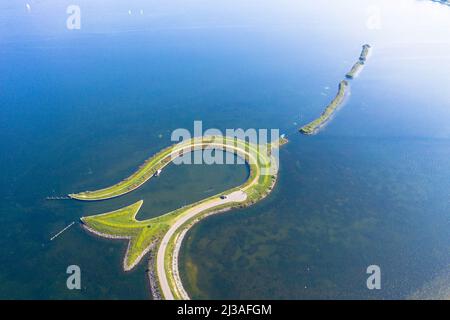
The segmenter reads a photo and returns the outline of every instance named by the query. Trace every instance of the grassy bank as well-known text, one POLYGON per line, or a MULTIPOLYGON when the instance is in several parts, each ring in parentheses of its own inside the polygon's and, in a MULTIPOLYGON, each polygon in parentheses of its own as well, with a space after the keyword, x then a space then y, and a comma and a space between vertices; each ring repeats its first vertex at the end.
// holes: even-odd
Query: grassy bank
POLYGON ((344 80, 340 82, 338 92, 334 99, 332 101, 325 109, 321 116, 313 121, 304 126, 299 129, 300 132, 306 135, 310 135, 314 134, 330 119, 333 114, 337 109, 344 101, 345 95, 348 89, 348 82, 344 80))

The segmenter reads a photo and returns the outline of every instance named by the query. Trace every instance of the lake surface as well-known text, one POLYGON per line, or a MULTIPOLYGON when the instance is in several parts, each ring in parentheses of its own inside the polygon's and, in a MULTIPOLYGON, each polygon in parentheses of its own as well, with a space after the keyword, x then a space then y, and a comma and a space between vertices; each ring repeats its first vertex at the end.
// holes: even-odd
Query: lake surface
POLYGON ((159 215, 244 182, 248 173, 244 165, 170 165, 160 176, 129 195, 105 202, 45 201, 45 197, 104 187, 127 177, 148 157, 172 143, 169 135, 177 128, 193 129, 193 120, 203 120, 203 128, 277 128, 291 140, 280 152, 281 164, 279 180, 273 194, 254 206, 205 219, 189 232, 182 247, 181 274, 188 292, 195 298, 236 298, 313 299, 450 297, 450 7, 430 1, 371 1, 367 0, 265 1, 165 1, 163 5, 141 1, 79 1, 82 14, 81 30, 66 29, 68 1, 30 1, 30 9, 19 3, 0 3, 0 166, 2 170, 0 216, 0 298, 33 299, 149 299, 145 258, 132 273, 121 271, 126 242, 95 238, 76 224, 51 242, 50 238, 80 216, 101 213, 144 200, 138 219, 159 215), (351 98, 323 131, 313 137, 301 136, 296 129, 318 116, 336 93, 338 85, 358 57, 364 43, 372 44, 373 53, 359 77, 351 81, 351 98), (82 291, 66 289, 66 266, 79 264, 82 274, 82 291), (382 271, 382 290, 368 290, 366 268, 375 263, 382 271))

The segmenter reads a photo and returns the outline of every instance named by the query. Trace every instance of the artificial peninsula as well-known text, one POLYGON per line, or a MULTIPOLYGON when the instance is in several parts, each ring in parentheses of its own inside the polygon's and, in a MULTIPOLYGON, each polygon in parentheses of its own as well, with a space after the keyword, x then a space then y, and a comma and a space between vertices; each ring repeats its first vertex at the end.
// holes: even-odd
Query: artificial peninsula
MULTIPOLYGON (((335 97, 318 118, 303 126, 298 130, 303 134, 308 135, 312 135, 316 134, 319 130, 327 124, 338 109, 344 102, 347 95, 350 90, 350 86, 348 81, 343 80, 339 83, 339 87, 337 95, 335 97)), ((350 71, 346 74, 346 78, 351 80, 355 78, 361 71, 365 64, 371 52, 372 47, 368 44, 364 44, 362 48, 359 59, 353 66, 350 71)))
POLYGON ((235 137, 207 136, 188 140, 162 150, 148 160, 134 173, 124 180, 108 188, 93 191, 70 194, 70 198, 86 201, 103 200, 113 198, 125 194, 134 190, 150 179, 156 173, 177 158, 196 150, 215 149, 234 153, 246 161, 249 168, 249 176, 243 184, 218 194, 157 217, 144 220, 136 220, 135 218, 143 203, 143 200, 114 211, 92 216, 81 217, 81 221, 85 229, 99 236, 114 239, 123 239, 128 240, 128 245, 123 261, 123 269, 127 271, 133 269, 149 251, 150 253, 148 272, 153 299, 190 299, 183 286, 178 271, 178 256, 182 241, 187 231, 197 222, 212 214, 229 210, 233 208, 249 206, 261 200, 271 192, 277 180, 278 162, 274 159, 273 150, 288 142, 284 137, 263 147, 235 137))
POLYGON ((306 135, 313 135, 323 126, 329 121, 336 110, 341 106, 345 99, 346 94, 349 87, 348 81, 342 80, 339 84, 339 88, 337 94, 330 104, 326 107, 324 111, 319 118, 318 118, 304 126, 300 128, 300 132, 306 135))

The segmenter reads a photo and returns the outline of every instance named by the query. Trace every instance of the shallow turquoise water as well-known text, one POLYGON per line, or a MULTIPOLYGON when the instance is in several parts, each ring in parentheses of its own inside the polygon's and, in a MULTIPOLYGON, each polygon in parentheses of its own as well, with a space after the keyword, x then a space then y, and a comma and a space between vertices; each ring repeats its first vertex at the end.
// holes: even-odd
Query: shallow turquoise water
POLYGON ((171 166, 163 175, 132 194, 114 200, 90 204, 68 201, 43 201, 45 196, 103 187, 122 179, 151 155, 170 143, 170 133, 177 128, 192 128, 194 120, 203 120, 203 128, 279 128, 292 140, 281 152, 280 182, 269 198, 253 207, 211 218, 193 228, 184 244, 182 270, 187 287, 197 298, 404 298, 420 291, 440 279, 448 279, 449 254, 450 134, 450 45, 449 40, 450 8, 428 1, 382 1, 373 9, 371 1, 346 1, 334 5, 329 1, 217 1, 212 5, 200 0, 181 5, 177 0, 158 5, 136 1, 106 6, 94 1, 80 1, 83 16, 81 31, 65 30, 65 2, 31 1, 31 13, 20 4, 0 4, 0 50, 1 206, 0 298, 112 298, 149 298, 143 263, 132 273, 122 273, 121 264, 126 243, 93 238, 76 225, 50 243, 49 238, 78 217, 116 209, 143 198, 145 203, 141 217, 154 216, 242 182, 247 174, 245 167, 171 166), (360 77, 351 82, 351 97, 327 128, 315 137, 299 136, 296 128, 317 116, 335 93, 337 85, 354 62, 363 43, 371 43, 375 49, 360 77), (71 264, 81 265, 83 290, 76 292, 65 289, 65 268, 71 264), (382 267, 383 287, 379 292, 365 289, 366 268, 371 263, 382 267), (186 264, 195 265, 201 277, 193 284, 186 275, 186 264), (379 11, 379 28, 368 28, 367 20, 379 11))

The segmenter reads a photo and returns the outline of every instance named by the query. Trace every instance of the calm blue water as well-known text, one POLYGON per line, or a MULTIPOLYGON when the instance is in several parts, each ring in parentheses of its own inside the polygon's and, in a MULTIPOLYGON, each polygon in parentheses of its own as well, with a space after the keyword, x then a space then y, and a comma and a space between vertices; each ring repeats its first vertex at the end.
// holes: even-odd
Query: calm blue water
POLYGON ((450 86, 450 7, 427 1, 377 1, 362 0, 328 1, 166 1, 162 3, 138 1, 78 1, 82 11, 81 30, 66 30, 66 8, 71 1, 29 1, 30 10, 22 3, 0 3, 0 166, 2 170, 0 216, 0 298, 114 299, 149 298, 144 261, 132 273, 123 273, 121 264, 126 243, 93 238, 76 225, 55 240, 49 238, 80 216, 106 212, 144 198, 143 218, 159 214, 224 190, 245 180, 245 166, 170 166, 161 178, 124 197, 99 203, 42 200, 47 196, 107 186, 129 174, 149 156, 170 144, 170 133, 177 128, 192 128, 194 120, 202 120, 204 128, 279 128, 291 141, 282 151, 280 181, 272 195, 254 207, 207 219, 191 230, 184 245, 181 271, 188 290, 195 298, 368 298, 449 297, 450 257, 450 86), (295 130, 302 124, 314 119, 334 96, 338 84, 358 56, 363 43, 370 43, 375 49, 360 77, 351 82, 351 98, 324 131, 313 137, 300 136, 295 130), (66 266, 77 263, 82 269, 82 291, 66 290, 66 266), (372 263, 382 268, 382 290, 367 291, 365 269, 372 263))

